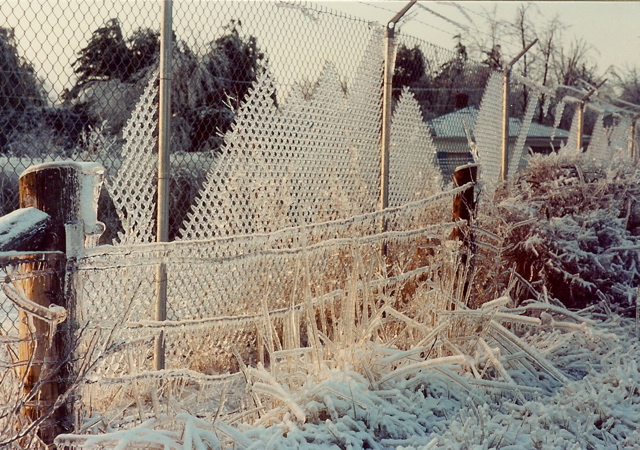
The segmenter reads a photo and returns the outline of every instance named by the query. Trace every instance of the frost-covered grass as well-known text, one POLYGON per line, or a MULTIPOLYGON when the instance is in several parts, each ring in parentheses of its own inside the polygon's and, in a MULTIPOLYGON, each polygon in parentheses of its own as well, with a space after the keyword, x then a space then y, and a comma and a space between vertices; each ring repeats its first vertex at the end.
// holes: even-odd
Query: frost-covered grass
POLYGON ((476 377, 473 370, 492 371, 495 367, 485 363, 478 344, 462 345, 466 350, 475 348, 477 353, 428 359, 418 352, 411 361, 402 361, 401 354, 369 343, 344 350, 349 356, 335 366, 308 367, 307 373, 297 373, 297 388, 277 371, 260 368, 250 370, 248 389, 262 408, 248 420, 237 415, 216 416, 218 409, 189 414, 183 410, 170 408, 147 422, 129 430, 120 430, 112 426, 109 432, 92 436, 60 438, 91 448, 99 446, 126 448, 156 444, 170 448, 271 448, 275 449, 320 448, 424 449, 435 448, 613 448, 632 447, 640 441, 640 350, 633 320, 612 314, 606 317, 591 312, 583 313, 585 321, 580 324, 558 312, 543 312, 544 326, 523 328, 519 333, 527 349, 534 352, 566 376, 563 382, 554 379, 532 358, 533 369, 509 367, 511 361, 520 357, 517 353, 497 355, 514 384, 500 377, 476 377), (394 360, 395 364, 379 364, 394 360))
MULTIPOLYGON (((269 326, 260 338, 268 352, 267 366, 245 367, 239 356, 240 376, 231 381, 197 383, 172 371, 145 373, 116 388, 126 401, 85 419, 80 433, 58 436, 57 444, 80 448, 253 448, 421 449, 438 448, 620 448, 636 446, 640 439, 640 339, 637 322, 628 315, 635 305, 637 235, 634 205, 626 200, 637 186, 634 166, 599 167, 587 161, 552 158, 536 159, 515 183, 498 192, 494 203, 485 200, 474 235, 477 242, 475 256, 456 259, 454 247, 429 255, 432 270, 400 287, 346 292, 321 328, 312 309, 290 319, 297 322, 288 329, 269 326), (579 291, 588 308, 568 310, 561 302, 570 303, 551 275, 557 267, 576 277, 564 283, 594 287, 579 291), (161 383, 141 385, 145 377, 165 381, 174 374, 179 381, 171 390, 161 383)), ((352 287, 374 275, 361 268, 354 270, 352 287)))

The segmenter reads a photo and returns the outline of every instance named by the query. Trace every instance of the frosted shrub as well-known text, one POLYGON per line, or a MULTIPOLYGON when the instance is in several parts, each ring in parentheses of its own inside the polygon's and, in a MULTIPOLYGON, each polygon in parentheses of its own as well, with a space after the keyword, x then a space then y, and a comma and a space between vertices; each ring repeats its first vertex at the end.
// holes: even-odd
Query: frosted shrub
MULTIPOLYGON (((639 193, 637 168, 627 161, 616 161, 607 167, 580 157, 562 157, 553 155, 533 157, 527 169, 499 191, 491 202, 486 202, 480 207, 479 227, 495 233, 495 239, 502 238, 497 273, 504 287, 508 282, 506 277, 511 267, 525 280, 563 302, 566 306, 579 308, 604 300, 623 310, 633 306, 632 288, 638 284, 640 259, 637 251, 640 241, 635 200, 639 193)), ((483 264, 491 259, 483 255, 483 264)), ((535 295, 529 289, 525 295, 535 295)))

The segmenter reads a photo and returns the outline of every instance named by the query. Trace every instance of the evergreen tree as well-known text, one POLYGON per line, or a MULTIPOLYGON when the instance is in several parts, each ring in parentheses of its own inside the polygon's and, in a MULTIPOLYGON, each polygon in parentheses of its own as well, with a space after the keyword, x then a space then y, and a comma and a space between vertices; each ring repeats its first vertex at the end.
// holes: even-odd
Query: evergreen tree
MULTIPOLYGON (((225 34, 209 43, 203 56, 199 57, 184 43, 173 37, 174 47, 173 52, 172 113, 177 122, 181 123, 179 132, 187 135, 187 151, 208 150, 218 148, 222 142, 221 136, 230 128, 234 117, 234 112, 244 99, 253 83, 264 69, 265 54, 260 51, 255 36, 241 36, 241 22, 232 20, 224 29, 225 34)), ((123 83, 135 84, 139 81, 147 68, 157 63, 159 59, 159 33, 149 29, 138 29, 128 39, 123 35, 119 21, 113 18, 94 32, 86 47, 79 50, 77 60, 73 62, 74 71, 78 76, 76 84, 65 96, 67 100, 77 99, 87 83, 95 81, 118 80, 123 83)))
MULTIPOLYGON (((242 37, 241 32, 241 22, 232 20, 225 28, 226 34, 209 43, 207 52, 198 62, 190 77, 183 82, 182 93, 176 93, 175 98, 186 98, 183 104, 175 104, 174 110, 176 115, 184 117, 190 125, 190 151, 208 150, 222 145, 222 135, 230 128, 234 118, 234 113, 246 96, 252 84, 264 70, 265 54, 260 51, 255 36, 242 37)), ((188 53, 184 59, 190 60, 188 53)))
POLYGON ((0 116, 1 120, 0 129, 0 149, 4 150, 12 135, 20 130, 25 121, 29 119, 29 110, 35 107, 40 107, 46 104, 46 96, 31 64, 21 58, 18 53, 17 47, 12 29, 6 28, 0 28, 0 116))
POLYGON ((425 61, 423 53, 417 45, 410 49, 402 43, 398 49, 396 57, 395 68, 392 80, 393 92, 393 96, 397 99, 405 86, 410 86, 421 79, 425 74, 425 61))
POLYGON ((74 71, 78 76, 76 86, 72 91, 71 98, 76 94, 81 86, 90 81, 116 79, 126 82, 130 81, 133 75, 155 63, 159 55, 159 33, 150 29, 139 29, 129 38, 125 40, 118 19, 109 19, 105 25, 94 32, 86 47, 82 48, 78 53, 78 57, 72 64, 74 71))

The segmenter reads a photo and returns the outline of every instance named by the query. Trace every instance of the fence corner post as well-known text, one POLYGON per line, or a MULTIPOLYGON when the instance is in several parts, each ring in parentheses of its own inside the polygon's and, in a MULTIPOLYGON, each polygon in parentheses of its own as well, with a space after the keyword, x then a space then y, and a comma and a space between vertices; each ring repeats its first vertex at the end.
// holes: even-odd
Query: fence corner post
POLYGON ((97 206, 104 170, 99 164, 64 161, 31 166, 22 173, 19 180, 20 208, 34 207, 48 214, 52 218, 40 248, 30 249, 36 256, 20 266, 19 281, 15 282, 28 304, 35 304, 47 309, 53 304, 66 309, 66 320, 54 327, 46 318, 20 311, 19 335, 26 340, 20 344, 19 361, 28 363, 20 366, 24 380, 23 391, 26 396, 32 395, 33 400, 26 402, 22 412, 33 421, 42 420, 38 434, 47 445, 51 445, 58 434, 73 431, 73 398, 69 397, 66 401, 54 408, 59 398, 71 389, 76 375, 73 364, 73 345, 76 328, 75 292, 64 284, 68 279, 69 260, 78 256, 84 248, 87 237, 99 236, 104 229, 104 225, 97 221, 97 206), (31 391, 34 387, 39 389, 35 396, 31 391))

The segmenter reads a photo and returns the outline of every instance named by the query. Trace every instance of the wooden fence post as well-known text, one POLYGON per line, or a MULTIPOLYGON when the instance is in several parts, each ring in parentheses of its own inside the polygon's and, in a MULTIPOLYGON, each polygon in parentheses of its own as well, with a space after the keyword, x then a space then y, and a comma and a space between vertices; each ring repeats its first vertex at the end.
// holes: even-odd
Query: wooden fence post
POLYGON ((19 346, 20 369, 23 375, 25 395, 31 396, 31 400, 25 405, 23 413, 32 420, 42 420, 38 434, 46 444, 51 444, 58 434, 72 431, 73 425, 72 405, 68 401, 54 411, 50 410, 60 396, 69 390, 74 377, 72 360, 75 310, 74 295, 65 294, 65 277, 64 270, 67 266, 70 248, 84 247, 84 236, 98 235, 105 229, 97 220, 97 201, 101 186, 104 169, 96 163, 56 162, 30 167, 22 173, 19 183, 21 208, 34 207, 48 214, 50 221, 45 238, 39 247, 29 250, 45 255, 20 265, 20 273, 16 275, 22 296, 28 301, 48 309, 54 304, 65 308, 67 312, 66 322, 57 330, 50 323, 24 311, 20 312, 19 335, 26 340, 19 346), (78 236, 68 235, 65 229, 74 229, 73 224, 82 231, 78 236), (42 383, 36 392, 31 392, 38 382, 42 383))
MULTIPOLYGON (((52 305, 62 305, 64 301, 63 291, 65 256, 63 252, 41 252, 15 255, 8 263, 17 268, 17 273, 12 275, 16 289, 13 296, 5 287, 5 292, 16 304, 20 305, 18 330, 21 341, 18 347, 18 372, 23 382, 23 395, 26 400, 22 409, 22 414, 32 421, 44 419, 39 428, 39 434, 42 440, 48 444, 53 442, 55 435, 62 431, 56 424, 58 418, 48 412, 64 389, 64 378, 67 378, 66 367, 55 370, 56 363, 64 358, 63 349, 64 342, 61 333, 50 336, 52 328, 50 322, 41 318, 33 308, 24 308, 26 302, 31 302, 48 309, 52 305)), ((67 415, 62 411, 58 411, 59 415, 67 415)))
MULTIPOLYGON (((473 186, 454 196, 453 204, 453 221, 462 220, 470 221, 475 215, 475 208, 474 189, 473 186)), ((463 166, 458 167, 452 176, 455 187, 459 187, 471 182, 475 183, 477 179, 478 164, 468 164, 463 166)), ((452 232, 451 239, 458 240, 465 239, 465 233, 459 228, 455 228, 452 232)))

